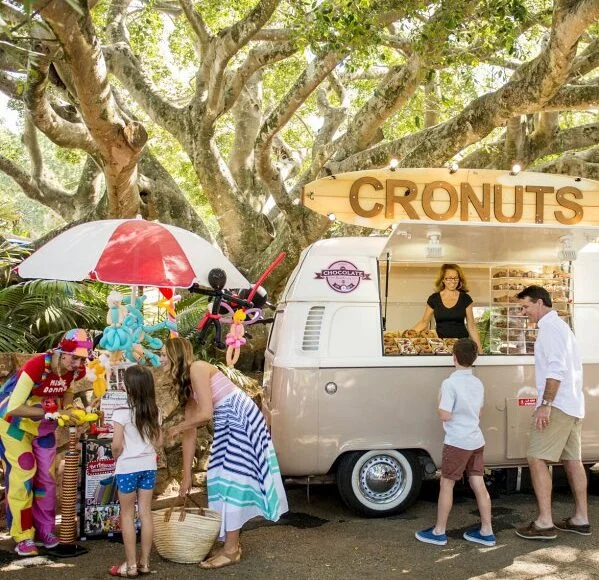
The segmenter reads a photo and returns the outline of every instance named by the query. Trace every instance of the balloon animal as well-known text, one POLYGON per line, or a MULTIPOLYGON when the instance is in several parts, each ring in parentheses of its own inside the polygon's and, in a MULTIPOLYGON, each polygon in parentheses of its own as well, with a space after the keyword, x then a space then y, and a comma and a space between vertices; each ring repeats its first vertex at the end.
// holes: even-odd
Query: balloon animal
POLYGON ((126 357, 129 361, 141 364, 149 363, 156 367, 160 366, 160 361, 159 356, 152 350, 158 350, 162 347, 163 343, 159 338, 152 336, 153 332, 163 329, 176 330, 176 325, 168 320, 162 322, 154 325, 144 325, 144 320, 142 310, 146 296, 141 296, 136 299, 135 305, 131 305, 131 297, 125 297, 123 301, 125 304, 128 313, 123 322, 123 326, 129 331, 131 338, 131 344, 124 352, 126 357))

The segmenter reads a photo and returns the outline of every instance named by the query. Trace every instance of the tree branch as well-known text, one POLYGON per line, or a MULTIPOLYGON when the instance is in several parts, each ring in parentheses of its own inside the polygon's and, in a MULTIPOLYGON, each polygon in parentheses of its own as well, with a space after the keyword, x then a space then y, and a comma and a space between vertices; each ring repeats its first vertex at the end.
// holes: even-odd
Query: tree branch
POLYGON ((11 98, 19 98, 19 93, 18 84, 11 75, 7 74, 4 72, 0 71, 0 92, 11 98))
POLYGON ((590 179, 599 180, 599 163, 593 163, 586 161, 583 157, 572 154, 568 154, 535 168, 536 171, 540 171, 546 173, 574 175, 590 179))
POLYGON ((251 40, 254 41, 282 42, 289 42, 292 38, 292 32, 288 30, 284 29, 269 29, 263 28, 254 34, 251 40))
POLYGON ((148 76, 144 74, 141 64, 131 50, 127 31, 124 25, 125 11, 132 0, 113 0, 111 7, 112 24, 107 28, 107 36, 111 45, 103 47, 104 57, 111 73, 115 75, 131 95, 140 105, 153 121, 180 139, 185 133, 185 109, 179 109, 160 96, 155 86, 148 76))
POLYGON ((99 42, 95 34, 90 12, 86 10, 81 14, 65 3, 43 3, 39 13, 51 27, 59 41, 70 66, 71 76, 82 116, 102 156, 108 195, 109 214, 114 217, 134 217, 139 211, 139 198, 136 186, 137 176, 137 160, 147 140, 145 128, 139 123, 123 117, 119 108, 115 103, 107 75, 106 65, 99 42))
POLYGON ((361 108, 350 122, 346 133, 340 141, 335 160, 342 160, 350 154, 364 149, 372 144, 376 131, 394 114, 403 107, 419 86, 424 74, 423 66, 425 59, 439 52, 439 46, 443 45, 454 28, 445 24, 448 13, 454 14, 458 9, 465 18, 474 10, 477 0, 464 0, 460 2, 453 0, 445 0, 425 25, 419 35, 422 42, 418 53, 412 52, 404 65, 393 67, 380 83, 374 94, 361 108))
POLYGON ((574 3, 570 0, 556 0, 551 35, 547 46, 539 56, 516 71, 511 81, 495 92, 483 96, 471 103, 460 115, 425 132, 417 146, 401 160, 402 166, 409 167, 428 165, 440 166, 449 158, 472 143, 478 141, 513 116, 516 111, 543 111, 547 102, 551 99, 568 77, 570 67, 574 58, 578 39, 588 25, 599 17, 599 0, 585 0, 574 3))
POLYGON ((42 176, 43 168, 43 161, 35 126, 31 117, 28 113, 25 117, 24 130, 22 140, 28 151, 32 167, 32 176, 35 181, 39 181, 42 176))
POLYGON ((26 196, 30 199, 40 203, 59 214, 64 220, 69 221, 75 214, 75 206, 72 194, 53 185, 42 179, 36 179, 28 172, 9 159, 0 154, 0 170, 10 177, 21 189, 26 196))
POLYGON ((36 59, 36 63, 30 63, 27 85, 24 95, 24 100, 28 107, 36 126, 52 141, 59 146, 69 148, 78 148, 99 159, 100 153, 86 126, 79 123, 70 123, 59 116, 50 105, 47 96, 49 59, 36 59))
POLYGON ((599 66, 599 38, 594 40, 587 46, 583 52, 574 59, 570 72, 569 80, 574 80, 574 78, 581 78, 599 66))
POLYGON ((297 52, 298 48, 295 42, 271 43, 264 46, 253 48, 249 53, 241 66, 235 71, 225 75, 225 86, 224 91, 225 95, 223 112, 228 111, 235 102, 248 80, 257 70, 285 59, 291 56, 297 52))
POLYGON ((223 41, 227 57, 227 60, 239 51, 239 49, 246 45, 252 38, 267 22, 280 2, 280 0, 259 0, 258 4, 249 12, 247 16, 219 34, 223 41))
POLYGON ((279 172, 271 161, 271 145, 274 137, 322 81, 326 78, 339 62, 343 55, 333 52, 329 52, 320 59, 316 59, 309 64, 291 88, 264 122, 256 142, 257 167, 260 176, 268 188, 280 209, 289 212, 296 208, 292 205, 279 172))
POLYGON ((212 36, 203 18, 198 10, 194 9, 190 0, 178 0, 192 29, 196 35, 200 43, 201 48, 203 53, 212 38, 212 36))

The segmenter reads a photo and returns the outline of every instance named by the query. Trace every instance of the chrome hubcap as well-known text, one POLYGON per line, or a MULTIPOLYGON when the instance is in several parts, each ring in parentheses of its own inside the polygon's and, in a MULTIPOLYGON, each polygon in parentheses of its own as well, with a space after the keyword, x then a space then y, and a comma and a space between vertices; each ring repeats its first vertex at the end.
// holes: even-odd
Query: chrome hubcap
POLYGON ((382 504, 392 502, 402 495, 405 489, 406 483, 406 473, 402 465, 393 457, 386 455, 379 455, 371 458, 363 464, 360 470, 359 477, 360 490, 364 497, 370 502, 382 504))

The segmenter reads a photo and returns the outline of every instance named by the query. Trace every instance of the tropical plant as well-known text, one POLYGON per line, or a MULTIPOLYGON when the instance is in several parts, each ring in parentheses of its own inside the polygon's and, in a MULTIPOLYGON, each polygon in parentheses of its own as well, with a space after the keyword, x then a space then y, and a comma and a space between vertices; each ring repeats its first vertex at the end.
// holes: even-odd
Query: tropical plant
POLYGON ((66 330, 77 327, 100 331, 104 328, 106 313, 106 298, 110 289, 106 285, 95 282, 76 283, 72 282, 38 280, 32 281, 23 281, 18 278, 12 269, 32 250, 5 242, 0 247, 0 352, 40 352, 52 347, 66 330))
POLYGON ((100 331, 105 327, 107 289, 98 283, 80 283, 38 280, 13 284, 0 289, 0 352, 42 352, 55 345, 66 330, 78 327, 100 331))

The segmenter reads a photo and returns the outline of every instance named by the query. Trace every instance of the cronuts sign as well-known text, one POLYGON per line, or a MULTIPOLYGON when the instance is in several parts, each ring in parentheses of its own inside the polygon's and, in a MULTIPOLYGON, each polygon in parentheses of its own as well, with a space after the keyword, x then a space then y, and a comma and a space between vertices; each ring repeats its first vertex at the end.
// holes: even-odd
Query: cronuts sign
POLYGON ((506 171, 484 170, 461 170, 454 172, 444 169, 420 169, 383 170, 347 173, 318 180, 305 186, 303 200, 306 207, 340 221, 360 225, 383 228, 395 222, 406 220, 555 224, 572 225, 580 223, 599 225, 599 182, 576 177, 525 172, 513 175, 506 171))
POLYGON ((420 197, 417 183, 409 180, 388 179, 383 183, 372 177, 363 177, 358 179, 351 185, 349 195, 350 205, 356 214, 363 217, 374 217, 384 210, 386 218, 395 219, 396 205, 401 206, 408 218, 416 220, 421 217, 414 204, 418 203, 426 216, 434 221, 444 221, 455 217, 458 211, 460 220, 467 221, 470 207, 474 209, 481 221, 490 221, 492 211, 497 222, 513 223, 521 220, 524 207, 524 194, 533 194, 535 204, 535 223, 544 223, 546 195, 550 195, 560 207, 571 211, 565 212, 561 210, 552 212, 559 223, 571 225, 580 222, 583 216, 583 207, 574 201, 582 199, 582 192, 576 188, 565 186, 556 191, 554 187, 531 185, 527 186, 515 185, 513 200, 505 204, 511 206, 511 211, 504 208, 504 197, 503 186, 498 184, 482 183, 482 193, 477 193, 469 183, 460 183, 459 191, 448 181, 435 181, 424 185, 420 197), (360 203, 360 189, 367 184, 377 190, 385 189, 385 204, 377 203, 370 209, 365 209, 360 203), (447 199, 447 209, 441 212, 433 210, 433 202, 435 193, 440 199, 444 194, 447 199))

